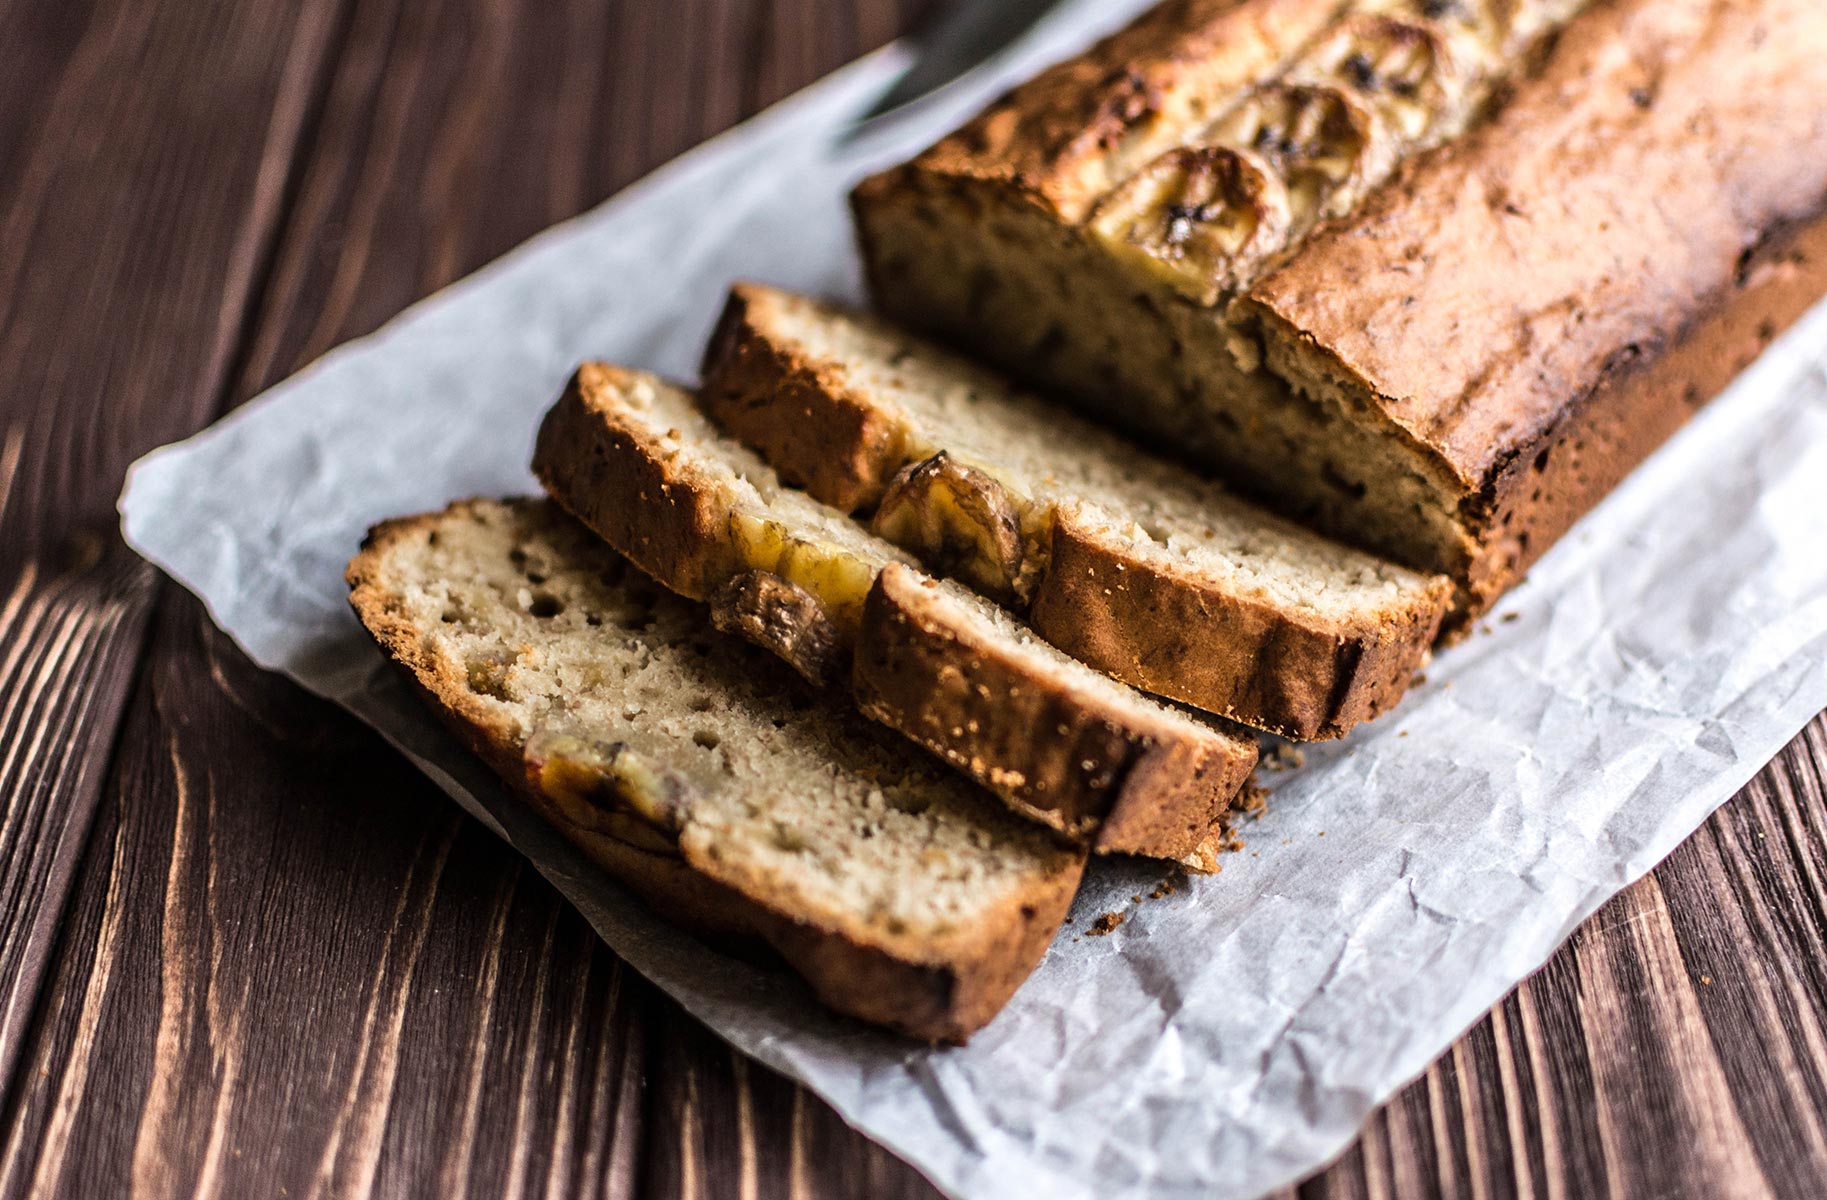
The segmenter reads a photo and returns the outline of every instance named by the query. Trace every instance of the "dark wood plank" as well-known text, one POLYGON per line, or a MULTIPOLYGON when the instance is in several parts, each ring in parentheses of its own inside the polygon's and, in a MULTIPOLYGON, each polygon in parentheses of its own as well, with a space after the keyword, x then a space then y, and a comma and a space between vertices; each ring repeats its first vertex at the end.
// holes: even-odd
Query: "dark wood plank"
POLYGON ((0 73, 0 797, 0 1080, 8 1078, 86 831, 154 592, 152 571, 119 544, 112 503, 131 457, 198 426, 221 402, 249 300, 258 287, 278 229, 294 155, 311 116, 337 14, 337 0, 277 6, 221 2, 153 5, 127 0, 92 0, 80 4, 12 4, 0 12, 6 70, 0 73))

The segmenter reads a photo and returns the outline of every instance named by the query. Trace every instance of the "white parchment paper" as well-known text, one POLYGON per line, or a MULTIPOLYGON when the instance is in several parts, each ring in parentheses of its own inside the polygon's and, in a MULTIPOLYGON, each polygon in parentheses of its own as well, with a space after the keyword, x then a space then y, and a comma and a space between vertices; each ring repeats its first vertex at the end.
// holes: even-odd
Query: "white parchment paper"
POLYGON ((923 145, 1008 83, 1125 19, 1141 1, 1082 0, 923 110, 860 141, 838 138, 905 61, 896 49, 860 62, 321 361, 197 437, 147 456, 133 471, 121 506, 128 540, 198 595, 252 658, 357 712, 540 867, 626 959, 740 1048, 805 1083, 956 1197, 1252 1197, 1315 1170, 1344 1147, 1378 1102, 1420 1071, 1618 889, 1648 871, 1827 704, 1827 314, 1818 310, 1552 553, 1482 635, 1444 655, 1400 711, 1280 777, 1270 810, 1218 876, 1136 905, 1161 872, 1138 864, 1096 866, 1074 912, 1076 931, 1107 910, 1129 915, 1109 937, 1065 935, 1003 1016, 966 1049, 929 1051, 821 1015, 795 980, 727 961, 659 922, 519 809, 423 715, 349 616, 340 572, 370 522, 468 496, 532 490, 526 467, 535 422, 577 360, 601 356, 688 377, 728 281, 743 276, 840 295, 859 293, 842 197, 857 176, 923 145))

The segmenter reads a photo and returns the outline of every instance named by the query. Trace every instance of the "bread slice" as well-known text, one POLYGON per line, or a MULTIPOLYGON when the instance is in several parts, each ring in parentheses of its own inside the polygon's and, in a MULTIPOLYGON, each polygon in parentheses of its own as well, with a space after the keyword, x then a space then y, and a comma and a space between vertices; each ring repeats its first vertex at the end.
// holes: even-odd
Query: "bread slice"
POLYGON ((871 595, 884 568, 908 565, 909 558, 840 513, 781 483, 771 468, 711 425, 689 393, 641 373, 591 363, 581 368, 541 428, 533 467, 555 499, 663 584, 688 597, 716 601, 724 623, 810 673, 834 683, 833 664, 857 662, 857 679, 872 713, 980 781, 1016 809, 1100 850, 1172 859, 1194 870, 1211 870, 1225 837, 1222 816, 1246 783, 1258 753, 1255 738, 1174 711, 1094 672, 1026 633, 982 598, 961 593, 909 623, 886 619, 893 603, 871 595), (917 719, 922 710, 946 714, 937 724, 917 719))
POLYGON ((933 567, 993 594, 1014 596, 1040 636, 1095 667, 1146 690, 1295 739, 1334 738, 1395 704, 1428 654, 1453 592, 1444 578, 1416 573, 1313 534, 1010 386, 1000 378, 873 318, 766 287, 740 284, 733 294, 705 365, 704 403, 720 423, 762 454, 784 478, 839 506, 875 512, 875 527, 933 567))
POLYGON ((1216 872, 1235 808, 1257 763, 1256 739, 1227 735, 1186 714, 1157 702, 1051 647, 1008 614, 955 584, 937 581, 900 564, 889 564, 878 577, 866 606, 853 683, 863 712, 899 731, 1001 794, 1013 808, 1106 852, 1145 853, 1178 861, 1191 872, 1216 872))
POLYGON ((934 1041, 962 1041, 993 1018, 1041 958, 1074 895, 1085 857, 859 717, 849 704, 819 694, 764 653, 706 629, 702 611, 656 587, 551 503, 472 501, 376 527, 348 570, 352 603, 362 622, 417 683, 441 719, 570 839, 667 915, 700 929, 758 937, 773 946, 833 1009, 934 1041))

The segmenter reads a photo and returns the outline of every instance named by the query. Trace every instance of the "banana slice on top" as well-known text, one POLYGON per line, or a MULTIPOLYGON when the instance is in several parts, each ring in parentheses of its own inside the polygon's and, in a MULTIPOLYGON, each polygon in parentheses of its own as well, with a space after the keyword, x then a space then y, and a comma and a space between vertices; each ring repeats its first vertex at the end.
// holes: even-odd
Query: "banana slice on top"
POLYGON ((1162 154, 1098 202, 1086 224, 1092 234, 1122 260, 1137 264, 1191 299, 1211 305, 1249 276, 1257 265, 1285 245, 1292 225, 1289 197, 1281 178, 1257 152, 1209 144, 1176 149, 1162 154))
POLYGON ((1393 16, 1369 14, 1350 18, 1313 47, 1290 72, 1291 82, 1343 87, 1364 98, 1395 137, 1406 144, 1419 143, 1461 119, 1478 72, 1466 60, 1463 39, 1450 39, 1444 30, 1430 22, 1408 20, 1393 16))
POLYGON ((1327 217, 1340 215, 1393 166, 1394 149, 1389 138, 1380 134, 1377 115, 1369 103, 1356 92, 1336 86, 1273 83, 1254 90, 1246 100, 1212 127, 1205 140, 1217 144, 1251 149, 1281 179, 1290 201, 1291 238, 1296 238, 1327 217))

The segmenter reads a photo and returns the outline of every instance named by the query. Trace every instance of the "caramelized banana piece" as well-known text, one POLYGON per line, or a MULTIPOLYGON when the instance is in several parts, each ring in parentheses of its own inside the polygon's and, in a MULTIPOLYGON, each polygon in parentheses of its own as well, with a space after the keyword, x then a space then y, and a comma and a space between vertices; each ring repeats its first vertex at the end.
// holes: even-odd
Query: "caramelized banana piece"
POLYGON ((956 579, 1003 604, 1016 604, 1032 593, 1034 570, 1028 570, 1020 515, 1005 489, 985 472, 966 465, 942 451, 925 460, 902 469, 891 482, 872 522, 872 531, 915 555, 937 574, 956 579))
POLYGON ((815 598, 845 641, 851 639, 860 620, 861 612, 879 566, 837 544, 801 537, 782 522, 738 510, 729 517, 731 540, 742 562, 752 571, 768 573, 801 589, 815 598))
POLYGON ((836 683, 845 677, 849 663, 848 643, 822 601, 806 589, 769 571, 752 571, 733 578, 712 601, 711 617, 715 628, 742 637, 778 655, 810 682, 823 685, 836 683))
POLYGON ((1362 11, 1416 21, 1431 21, 1450 33, 1470 36, 1496 60, 1506 60, 1551 27, 1560 25, 1590 5, 1593 0, 1372 0, 1362 11))
POLYGON ((1408 22, 1431 22, 1449 35, 1464 36, 1494 51, 1506 45, 1519 10, 1543 8, 1542 0, 1370 0, 1357 8, 1359 13, 1371 16, 1384 16, 1408 22))
POLYGON ((1288 196, 1291 224, 1289 239, 1297 238, 1324 218, 1342 214, 1373 183, 1389 171, 1394 155, 1388 138, 1379 136, 1376 115, 1361 95, 1339 86, 1272 84, 1258 89, 1208 132, 1214 143, 1250 148, 1282 179, 1288 196))
POLYGON ((1159 157, 1100 201, 1088 222, 1091 233, 1119 257, 1139 265, 1195 301, 1211 305, 1249 276, 1254 267, 1285 245, 1292 225, 1287 189, 1262 158, 1250 150, 1216 145, 1179 148, 1159 157))
POLYGON ((579 828, 608 834, 652 853, 673 853, 689 807, 690 785, 677 774, 655 766, 621 742, 608 743, 544 727, 535 731, 525 742, 522 757, 528 783, 537 794, 556 807, 567 822, 579 828))
POLYGON ((1363 97, 1396 140, 1411 145, 1457 126, 1470 106, 1468 95, 1478 74, 1462 39, 1451 39, 1438 25, 1383 15, 1359 15, 1350 19, 1324 38, 1289 72, 1292 82, 1343 87, 1363 97))

